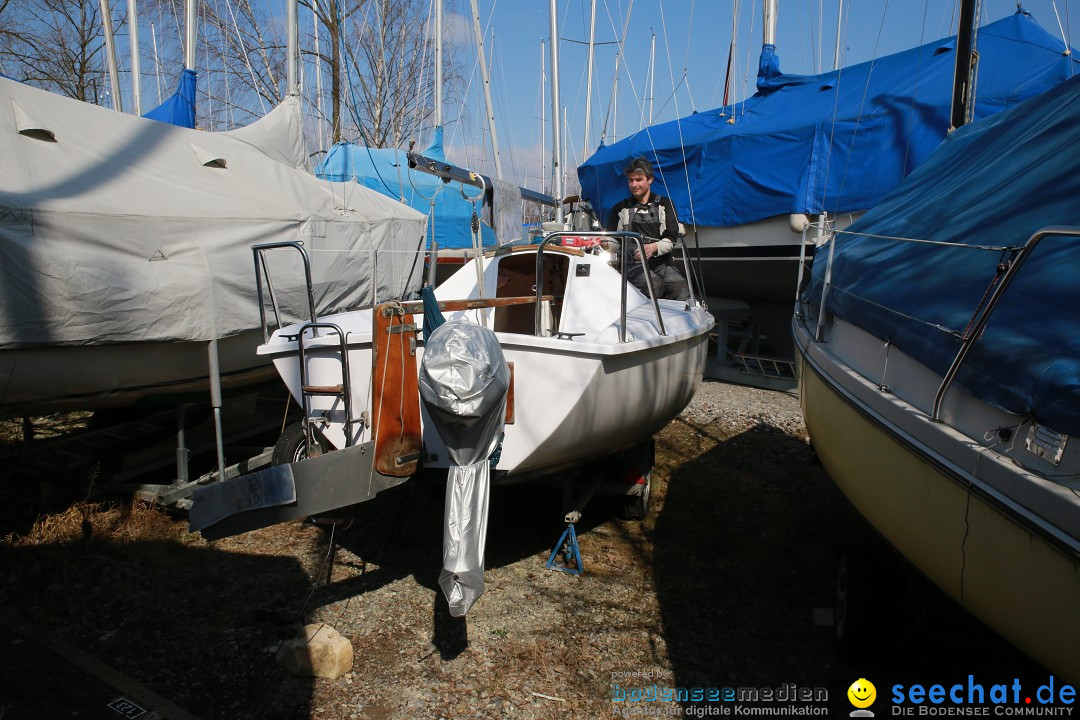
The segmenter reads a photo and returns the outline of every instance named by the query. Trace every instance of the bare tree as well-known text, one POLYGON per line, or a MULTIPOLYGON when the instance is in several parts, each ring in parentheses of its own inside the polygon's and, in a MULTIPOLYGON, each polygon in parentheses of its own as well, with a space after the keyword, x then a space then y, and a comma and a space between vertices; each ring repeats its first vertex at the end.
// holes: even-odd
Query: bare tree
MULTIPOLYGON (((330 81, 319 91, 309 77, 302 91, 309 106, 328 106, 332 143, 347 137, 378 147, 402 146, 432 122, 434 93, 434 52, 431 22, 431 0, 297 0, 303 9, 299 48, 308 68, 316 64, 330 81), (321 39, 316 45, 313 29, 321 39)), ((286 96, 285 19, 264 0, 199 0, 196 58, 199 94, 198 113, 201 127, 233 126, 253 121, 286 96)), ((107 92, 104 41, 99 0, 0 0, 0 58, 7 73, 37 86, 94 103, 103 102, 107 92)), ((143 0, 143 23, 157 17, 156 48, 143 43, 144 67, 160 67, 162 78, 174 83, 183 66, 184 0, 143 0)), ((444 47, 444 96, 451 98, 462 77, 452 42, 444 47)), ((118 28, 127 21, 119 14, 118 28)))
POLYGON ((367 22, 351 28, 351 42, 348 47, 348 59, 357 76, 351 94, 356 130, 367 143, 376 147, 399 146, 405 138, 413 135, 432 115, 433 71, 429 69, 434 54, 430 39, 417 30, 424 27, 426 16, 426 4, 396 0, 369 0, 370 5, 367 22))
MULTIPOLYGON (((434 98, 434 42, 429 21, 431 0, 367 0, 339 5, 343 0, 300 0, 301 5, 314 10, 329 39, 320 44, 317 54, 311 39, 301 39, 304 54, 319 63, 330 73, 330 86, 325 93, 331 105, 331 142, 338 142, 346 136, 374 147, 402 146, 432 119, 434 98)), ((444 49, 444 82, 449 89, 460 84, 461 73, 453 43, 446 42, 444 49)))
MULTIPOLYGON (((100 103, 106 94, 104 35, 98 0, 22 0, 16 3, 0 0, 0 11, 3 15, 3 22, 0 26, 0 57, 7 72, 17 79, 41 88, 93 103, 100 103)), ((118 26, 125 22, 120 15, 118 26)))
MULTIPOLYGON (((379 147, 402 144, 425 122, 430 122, 434 94, 433 47, 427 22, 431 0, 297 0, 302 9, 299 50, 306 63, 317 64, 329 79, 320 97, 310 77, 303 90, 307 103, 328 106, 331 143, 348 136, 379 147), (309 19, 313 17, 320 39, 316 45, 309 19)), ((285 97, 285 31, 283 18, 270 15, 265 3, 248 0, 201 0, 198 58, 210 55, 210 73, 200 72, 200 90, 217 105, 216 112, 229 111, 232 121, 248 122, 285 97)), ((451 47, 444 54, 444 76, 451 85, 459 77, 451 47)), ((155 0, 158 6, 182 17, 182 0, 155 0)), ((200 106, 200 115, 210 109, 200 106)))

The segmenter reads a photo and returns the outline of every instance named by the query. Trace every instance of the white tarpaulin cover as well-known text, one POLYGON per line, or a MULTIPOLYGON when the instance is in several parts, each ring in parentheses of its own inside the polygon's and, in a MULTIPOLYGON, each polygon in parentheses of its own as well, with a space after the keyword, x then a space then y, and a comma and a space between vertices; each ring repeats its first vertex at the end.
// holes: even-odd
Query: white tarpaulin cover
MULTIPOLYGON (((0 308, 0 347, 220 339, 259 326, 251 245, 258 243, 302 240, 311 256, 317 309, 321 313, 357 307, 414 290, 421 281, 417 249, 422 247, 425 217, 395 201, 355 185, 324 182, 306 172, 298 102, 292 98, 249 128, 221 134, 192 130, 116 112, 49 93, 0 77, 0 308)), ((291 321, 304 317, 303 275, 298 253, 282 251, 269 256, 275 291, 291 321)))
POLYGON ((422 400, 454 463, 449 470, 444 514, 443 568, 438 579, 453 617, 464 616, 484 591, 484 553, 486 538, 490 476, 489 458, 500 441, 505 418, 509 371, 496 336, 490 330, 471 323, 453 321, 438 327, 425 342, 425 353, 421 364, 419 388, 422 400))

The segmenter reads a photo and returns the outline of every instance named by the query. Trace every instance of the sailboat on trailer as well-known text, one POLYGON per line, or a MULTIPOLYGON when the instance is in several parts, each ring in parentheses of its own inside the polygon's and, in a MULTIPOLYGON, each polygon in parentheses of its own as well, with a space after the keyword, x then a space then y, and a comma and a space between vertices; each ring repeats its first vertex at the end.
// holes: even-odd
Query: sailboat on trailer
MULTIPOLYGON (((538 244, 507 244, 472 260, 434 290, 433 297, 448 321, 471 323, 491 331, 511 369, 502 450, 491 460, 495 481, 545 477, 587 462, 637 452, 688 404, 701 380, 712 317, 698 300, 674 301, 646 297, 627 283, 598 244, 587 249, 562 246, 563 237, 584 235, 576 230, 550 233, 538 244)), ((448 448, 426 408, 420 408, 417 371, 425 356, 426 337, 419 337, 421 304, 400 296, 386 298, 372 309, 310 317, 306 322, 278 327, 258 349, 261 356, 271 359, 294 398, 304 409, 303 449, 297 444, 290 463, 236 480, 277 499, 225 514, 215 499, 196 495, 191 522, 208 537, 218 537, 367 500, 423 470, 449 468, 454 448, 448 448), (320 446, 330 452, 302 460, 320 446)), ((644 457, 641 472, 617 490, 648 503, 650 458, 644 457)), ((641 237, 623 233, 622 263, 629 262, 631 245, 640 247, 641 237)), ((256 257, 266 253, 304 251, 296 246, 255 248, 256 257)), ((604 479, 601 474, 589 482, 594 491, 604 479)), ((558 106, 558 83, 553 81, 553 104, 558 106)), ((552 2, 552 35, 557 37, 552 2)))

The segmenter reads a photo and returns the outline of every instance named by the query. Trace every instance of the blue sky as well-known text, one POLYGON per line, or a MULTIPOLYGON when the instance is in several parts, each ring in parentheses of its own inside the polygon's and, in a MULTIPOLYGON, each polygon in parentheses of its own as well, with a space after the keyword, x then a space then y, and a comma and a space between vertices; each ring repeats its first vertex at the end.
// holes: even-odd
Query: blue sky
MULTIPOLYGON (((586 138, 586 48, 591 0, 558 0, 561 72, 561 102, 565 109, 566 166, 571 173, 597 147, 603 134, 607 144, 640 129, 651 121, 662 122, 721 105, 734 14, 736 44, 733 100, 752 95, 762 39, 762 0, 597 0, 595 61, 590 132, 586 138), (629 21, 615 95, 615 60, 628 12, 629 21), (655 33, 655 79, 649 83, 650 51, 655 33)), ((549 0, 477 0, 487 51, 493 58, 491 76, 501 157, 506 179, 538 188, 542 161, 550 169, 551 133, 549 46, 540 47, 550 39, 549 0), (547 74, 546 91, 541 95, 541 66, 547 74), (548 120, 541 144, 541 112, 548 120)), ((784 73, 809 73, 832 70, 836 44, 838 7, 845 8, 841 34, 841 64, 859 63, 953 34, 960 0, 778 0, 777 50, 784 73)), ((494 176, 472 26, 469 0, 446 0, 447 34, 461 43, 469 89, 464 109, 447 108, 445 137, 450 160, 494 176)), ((1023 5, 1050 33, 1071 38, 1072 14, 1080 34, 1080 0, 1026 0, 1023 5)), ((982 0, 981 22, 991 22, 1016 12, 1016 0, 982 0)), ((253 0, 283 19, 287 0, 253 0)), ((301 34, 311 34, 310 11, 300 12, 301 34)), ((144 80, 144 103, 152 106, 153 84, 144 80)), ((430 139, 430 133, 416 138, 421 149, 430 139)), ((110 0, 119 9, 123 0, 110 0)))
MULTIPOLYGON (((571 170, 597 147, 606 115, 608 143, 648 124, 650 94, 653 122, 661 122, 720 105, 733 21, 733 0, 632 0, 597 0, 596 43, 612 43, 620 37, 628 8, 631 12, 615 109, 611 102, 616 44, 597 46, 594 72, 591 129, 586 147, 585 127, 586 63, 590 0, 559 0, 561 101, 566 108, 568 131, 564 133, 571 170), (653 32, 656 36, 655 80, 649 93, 648 72, 653 32)), ((494 37, 492 79, 503 172, 534 184, 539 173, 541 41, 550 35, 548 0, 478 0, 482 23, 490 26, 487 43, 494 37)), ((958 0, 844 0, 845 29, 841 33, 841 64, 859 63, 955 33, 958 0)), ((832 70, 836 43, 838 0, 779 0, 777 49, 784 72, 803 73, 832 70)), ((738 0, 735 100, 752 94, 762 38, 761 0, 738 0)), ((1022 5, 1048 30, 1058 36, 1058 18, 1068 38, 1073 13, 1080 33, 1080 0, 1057 0, 1057 17, 1052 0, 1029 0, 1022 5)), ((447 139, 452 140, 451 157, 491 172, 490 149, 485 148, 486 136, 465 133, 448 117, 447 139)), ((981 21, 993 21, 1016 12, 1016 0, 983 0, 981 21)), ((480 123, 483 100, 476 77, 473 82, 471 127, 480 123)), ((550 85, 541 102, 550 105, 550 85)))

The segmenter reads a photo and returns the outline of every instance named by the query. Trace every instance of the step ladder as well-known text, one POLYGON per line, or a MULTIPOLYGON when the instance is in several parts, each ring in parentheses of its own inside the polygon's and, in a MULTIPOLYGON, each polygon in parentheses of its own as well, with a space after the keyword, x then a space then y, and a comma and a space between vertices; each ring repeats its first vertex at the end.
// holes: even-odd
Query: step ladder
POLYGON ((312 428, 327 419, 323 416, 315 415, 312 406, 312 398, 319 396, 339 397, 342 401, 345 417, 345 447, 353 446, 353 424, 366 422, 365 418, 354 418, 352 408, 352 395, 350 385, 348 350, 345 334, 337 324, 322 322, 308 322, 301 327, 296 337, 299 365, 301 401, 308 455, 311 455, 312 428), (341 383, 333 385, 310 385, 308 379, 308 350, 305 346, 305 336, 310 329, 311 335, 307 342, 319 336, 318 330, 325 330, 338 336, 338 360, 341 370, 341 383))

